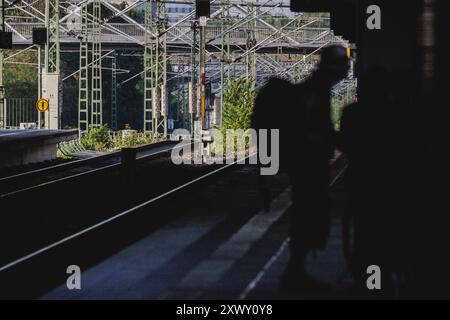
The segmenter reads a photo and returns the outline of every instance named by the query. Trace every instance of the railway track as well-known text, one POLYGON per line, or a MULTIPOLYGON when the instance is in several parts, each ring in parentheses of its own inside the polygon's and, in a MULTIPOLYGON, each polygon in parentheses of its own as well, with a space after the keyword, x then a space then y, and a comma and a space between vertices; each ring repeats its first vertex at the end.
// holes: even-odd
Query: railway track
MULTIPOLYGON (((79 177, 101 171, 111 169, 118 168, 121 163, 121 151, 114 152, 90 158, 63 163, 3 177, 0 178, 0 199, 19 193, 32 190, 51 184, 79 177)), ((137 154, 137 159, 148 159, 158 157, 170 152, 175 145, 173 141, 165 141, 141 146, 136 148, 137 154)))
MULTIPOLYGON (((90 247, 89 251, 79 257, 81 261, 91 264, 147 234, 153 229, 181 214, 184 206, 189 207, 189 199, 180 200, 187 194, 217 180, 222 174, 236 167, 236 163, 220 166, 216 165, 202 166, 175 166, 166 158, 159 158, 149 162, 140 162, 139 175, 133 180, 134 187, 130 186, 124 193, 126 201, 114 201, 121 192, 114 194, 101 204, 92 203, 87 207, 80 204, 71 206, 70 210, 58 212, 65 217, 57 219, 58 210, 40 211, 39 219, 29 213, 26 218, 24 210, 18 210, 23 217, 14 221, 16 228, 11 228, 11 222, 6 224, 10 226, 0 232, 1 243, 0 272, 0 296, 7 298, 12 297, 32 297, 37 293, 33 290, 27 291, 25 295, 17 286, 17 280, 27 274, 28 270, 45 269, 45 281, 32 287, 42 293, 42 288, 49 289, 48 284, 56 284, 51 281, 53 268, 67 262, 67 250, 80 253, 83 248, 90 247), (160 178, 165 177, 165 183, 160 179, 158 186, 139 192, 138 191, 148 176, 142 173, 145 168, 158 172, 160 178), (92 247, 108 239, 104 247, 97 252, 92 247), (166 206, 175 204, 179 208, 165 212, 166 206), (13 229, 20 230, 18 235, 13 229)), ((121 179, 121 174, 115 171, 111 177, 101 179, 104 184, 109 185, 116 179, 121 179)), ((18 193, 10 197, 19 199, 25 193, 18 193)), ((199 202, 201 195, 197 194, 193 202, 199 202)), ((58 200, 63 203, 67 198, 58 200)), ((56 185, 47 185, 47 189, 56 185)), ((105 197, 105 190, 100 194, 105 197)))
MULTIPOLYGON (((85 268, 99 262, 124 247, 138 240, 152 231, 197 206, 208 198, 208 191, 220 182, 220 176, 235 180, 228 184, 223 196, 233 196, 237 191, 232 185, 242 178, 239 172, 235 175, 225 173, 237 167, 235 163, 229 165, 191 166, 174 166, 168 158, 160 157, 147 161, 143 156, 136 169, 138 174, 132 177, 128 176, 124 178, 120 170, 101 170, 95 181, 87 179, 93 175, 84 175, 77 179, 67 179, 36 188, 33 192, 25 191, 12 194, 4 199, 16 204, 15 213, 9 212, 14 218, 1 225, 0 238, 1 251, 0 262, 0 296, 6 298, 33 298, 60 283, 66 275, 64 268, 75 260, 85 268), (39 205, 39 199, 45 198, 45 194, 53 194, 55 198, 54 206, 46 209, 33 210, 34 204, 39 205), (81 190, 75 202, 72 198, 76 190, 81 190), (32 275, 37 269, 41 275, 37 278, 32 275), (63 191, 66 186, 70 186, 69 190, 63 191), (22 207, 20 203, 27 204, 22 207)), ((245 207, 245 196, 229 210, 239 214, 239 207, 247 208, 236 218, 240 221, 249 217, 249 213, 256 212, 245 207)), ((280 192, 286 187, 286 182, 272 186, 280 192)), ((258 193, 257 188, 253 188, 252 194, 258 193)))
POLYGON ((17 183, 12 186, 16 190, 0 195, 0 206, 2 210, 2 224, 0 224, 0 263, 16 258, 32 250, 77 232, 82 229, 106 219, 119 210, 125 210, 143 201, 150 196, 155 196, 185 182, 184 176, 188 179, 196 177, 194 173, 190 174, 172 164, 170 154, 175 145, 171 143, 152 148, 137 149, 136 172, 140 173, 135 176, 128 168, 121 166, 120 160, 116 160, 112 157, 94 162, 89 166, 77 167, 69 173, 65 174, 58 171, 56 177, 46 171, 44 177, 38 175, 37 179, 45 179, 45 182, 17 188, 17 183), (182 170, 178 175, 172 175, 171 171, 178 172, 182 170), (167 180, 155 182, 164 178, 167 180))

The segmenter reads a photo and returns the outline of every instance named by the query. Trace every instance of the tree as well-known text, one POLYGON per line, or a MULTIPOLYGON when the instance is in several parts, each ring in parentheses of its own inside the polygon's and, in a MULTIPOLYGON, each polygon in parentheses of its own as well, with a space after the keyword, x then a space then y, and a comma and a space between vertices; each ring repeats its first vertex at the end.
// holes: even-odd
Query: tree
POLYGON ((223 129, 238 129, 247 130, 250 128, 251 114, 252 116, 254 102, 256 95, 255 89, 253 87, 253 81, 243 78, 239 78, 228 81, 227 88, 224 93, 223 100, 222 121, 223 129))
MULTIPOLYGON (((36 63, 37 59, 37 55, 36 51, 29 50, 12 58, 10 63, 5 64, 4 74, 6 97, 9 98, 31 98, 35 99, 37 96, 37 86, 38 74, 36 66, 32 65, 32 63, 36 63)), ((7 55, 13 54, 13 51, 7 51, 7 55)))
MULTIPOLYGON (((225 152, 223 143, 227 140, 227 130, 234 130, 234 135, 240 142, 245 137, 246 141, 245 146, 248 147, 248 130, 250 129, 251 121, 251 116, 253 112, 254 101, 256 96, 256 94, 252 80, 244 78, 239 78, 237 79, 229 80, 223 96, 222 113, 222 125, 221 132, 223 141, 222 143, 214 143, 213 149, 215 153, 222 154, 225 152)), ((234 145, 234 150, 236 153, 238 146, 236 139, 233 143, 234 145)))

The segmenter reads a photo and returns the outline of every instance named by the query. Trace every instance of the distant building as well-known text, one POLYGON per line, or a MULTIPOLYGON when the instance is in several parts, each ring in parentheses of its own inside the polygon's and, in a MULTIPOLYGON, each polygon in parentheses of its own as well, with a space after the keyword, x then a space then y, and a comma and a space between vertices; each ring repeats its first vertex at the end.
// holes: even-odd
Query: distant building
POLYGON ((192 5, 186 4, 173 4, 168 3, 166 6, 168 14, 169 23, 171 24, 175 23, 192 11, 193 7, 192 5))

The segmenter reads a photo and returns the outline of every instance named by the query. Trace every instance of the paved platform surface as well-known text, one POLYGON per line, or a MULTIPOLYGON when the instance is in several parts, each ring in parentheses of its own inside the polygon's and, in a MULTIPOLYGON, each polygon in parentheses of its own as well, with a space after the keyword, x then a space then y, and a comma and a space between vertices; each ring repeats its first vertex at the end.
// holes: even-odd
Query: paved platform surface
MULTIPOLYGON (((82 270, 82 290, 68 290, 65 283, 40 298, 43 299, 304 299, 309 297, 292 296, 284 294, 278 289, 279 278, 287 263, 289 255, 289 240, 287 231, 289 224, 290 190, 289 187, 273 201, 270 212, 258 211, 230 236, 223 236, 220 230, 225 226, 227 213, 212 213, 205 216, 180 218, 153 233, 88 270, 82 270)), ((308 257, 308 268, 312 274, 336 288, 345 288, 350 282, 341 247, 341 237, 340 216, 345 207, 344 194, 340 185, 333 189, 333 227, 326 250, 317 253, 308 257)), ((345 298, 338 289, 331 298, 345 298)))
POLYGON ((58 141, 56 142, 72 140, 78 138, 78 130, 41 130, 37 129, 35 130, 0 130, 0 145, 5 144, 22 142, 26 143, 30 143, 45 140, 58 141))

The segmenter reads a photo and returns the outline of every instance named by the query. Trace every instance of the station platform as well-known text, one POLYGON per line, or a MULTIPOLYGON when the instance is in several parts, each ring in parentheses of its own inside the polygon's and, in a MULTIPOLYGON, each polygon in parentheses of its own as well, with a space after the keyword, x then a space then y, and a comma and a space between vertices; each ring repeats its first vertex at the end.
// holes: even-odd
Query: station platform
MULTIPOLYGON (((283 192, 273 199, 270 211, 259 210, 249 219, 231 231, 229 219, 232 213, 215 211, 205 207, 204 212, 181 217, 92 267, 82 271, 81 290, 68 290, 65 283, 44 295, 39 299, 158 299, 182 300, 241 299, 289 299, 293 300, 315 298, 315 296, 286 294, 279 289, 279 279, 287 264, 289 256, 289 239, 288 235, 290 208, 290 187, 287 187, 283 192)), ((319 298, 346 299, 345 289, 352 284, 342 252, 341 233, 341 216, 345 206, 345 199, 341 184, 339 182, 333 190, 333 227, 326 250, 309 256, 307 268, 312 275, 329 284, 332 290, 319 298)))
POLYGON ((0 168, 24 165, 56 159, 57 153, 57 146, 60 142, 73 140, 78 138, 78 130, 36 130, 0 130, 0 152, 2 156, 0 158, 0 168))

